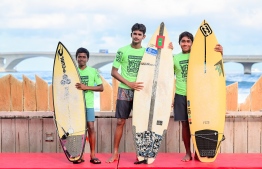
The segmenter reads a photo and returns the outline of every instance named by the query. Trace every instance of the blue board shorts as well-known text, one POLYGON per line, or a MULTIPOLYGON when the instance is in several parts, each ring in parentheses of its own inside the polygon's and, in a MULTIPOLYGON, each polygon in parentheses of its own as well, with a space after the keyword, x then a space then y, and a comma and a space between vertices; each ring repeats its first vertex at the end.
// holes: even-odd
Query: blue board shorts
POLYGON ((94 108, 86 108, 86 116, 87 122, 91 122, 95 121, 95 115, 94 108))

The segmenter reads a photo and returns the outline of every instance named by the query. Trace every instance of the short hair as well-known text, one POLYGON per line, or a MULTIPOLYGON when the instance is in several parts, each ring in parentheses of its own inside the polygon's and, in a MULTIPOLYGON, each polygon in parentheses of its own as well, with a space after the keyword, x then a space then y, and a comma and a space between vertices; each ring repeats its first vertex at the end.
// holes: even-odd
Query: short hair
POLYGON ((181 38, 182 39, 184 37, 189 37, 187 38, 191 39, 192 43, 194 39, 194 38, 192 34, 190 32, 184 31, 186 32, 182 32, 179 36, 179 41, 178 41, 180 45, 181 38))
POLYGON ((133 25, 131 29, 132 32, 138 30, 144 33, 142 34, 145 34, 146 33, 146 29, 145 25, 137 23, 133 25))
POLYGON ((89 57, 89 52, 86 48, 80 47, 81 48, 77 49, 76 54, 76 59, 79 53, 86 53, 88 59, 89 57))

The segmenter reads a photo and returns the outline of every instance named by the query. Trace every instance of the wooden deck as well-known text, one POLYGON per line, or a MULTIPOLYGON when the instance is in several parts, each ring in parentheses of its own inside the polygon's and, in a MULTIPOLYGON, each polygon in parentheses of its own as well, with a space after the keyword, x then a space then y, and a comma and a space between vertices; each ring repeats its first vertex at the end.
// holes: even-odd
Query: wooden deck
MULTIPOLYGON (((62 152, 59 141, 58 141, 55 127, 53 119, 53 112, 2 112, 0 114, 0 152, 62 152)), ((226 115, 226 120, 224 134, 226 138, 222 143, 220 153, 262 153, 262 136, 262 112, 258 111, 259 112, 228 112, 226 115)), ((113 149, 113 138, 116 125, 116 118, 114 118, 114 112, 96 112, 96 119, 95 124, 97 139, 96 149, 98 153, 111 153, 113 149)), ((168 129, 165 135, 164 140, 160 148, 160 152, 177 153, 184 153, 185 151, 181 136, 181 126, 179 122, 174 122, 172 115, 170 118, 168 129)), ((131 123, 132 123, 132 116, 126 122, 122 139, 120 145, 120 152, 135 152, 135 147, 134 147, 131 123)), ((89 151, 89 145, 87 144, 85 151, 87 154, 89 151)))

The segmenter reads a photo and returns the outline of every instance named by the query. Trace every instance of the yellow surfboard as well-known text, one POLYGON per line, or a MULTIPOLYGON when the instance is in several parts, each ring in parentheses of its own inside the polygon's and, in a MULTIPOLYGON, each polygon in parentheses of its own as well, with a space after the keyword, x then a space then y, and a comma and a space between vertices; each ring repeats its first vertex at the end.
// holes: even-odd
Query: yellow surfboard
POLYGON ((191 49, 188 68, 187 87, 188 113, 191 135, 194 147, 200 161, 205 162, 214 162, 219 151, 221 141, 225 138, 223 134, 224 130, 225 117, 226 109, 226 93, 225 74, 223 66, 223 59, 220 52, 214 51, 215 45, 218 43, 214 32, 206 21, 203 21, 200 26, 197 32, 191 49))
POLYGON ((164 135, 167 129, 170 116, 173 92, 173 82, 174 82, 172 50, 167 48, 170 41, 168 35, 167 30, 162 22, 153 35, 148 44, 141 62, 140 65, 137 78, 137 82, 143 82, 144 88, 140 91, 134 91, 133 116, 132 120, 134 140, 136 147, 136 153, 139 161, 143 162, 148 164, 153 163, 156 157, 164 135))
POLYGON ((58 136, 62 147, 68 160, 73 162, 81 159, 84 150, 86 135, 86 125, 85 100, 83 91, 76 89, 75 84, 81 82, 81 80, 76 66, 70 54, 63 44, 59 41, 57 48, 54 60, 52 85, 53 89, 54 118, 57 129, 58 136))

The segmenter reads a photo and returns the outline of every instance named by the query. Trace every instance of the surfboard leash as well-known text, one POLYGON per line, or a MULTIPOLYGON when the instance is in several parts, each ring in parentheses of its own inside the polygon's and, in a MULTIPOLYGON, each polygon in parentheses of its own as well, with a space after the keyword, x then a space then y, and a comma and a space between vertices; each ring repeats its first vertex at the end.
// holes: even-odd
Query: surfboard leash
POLYGON ((72 136, 74 134, 87 131, 89 129, 87 128, 84 130, 83 130, 75 132, 68 134, 70 133, 65 131, 65 130, 60 123, 57 123, 59 122, 55 119, 54 119, 56 123, 60 126, 64 133, 65 134, 61 136, 63 137, 60 138, 65 139, 69 136, 72 136))

